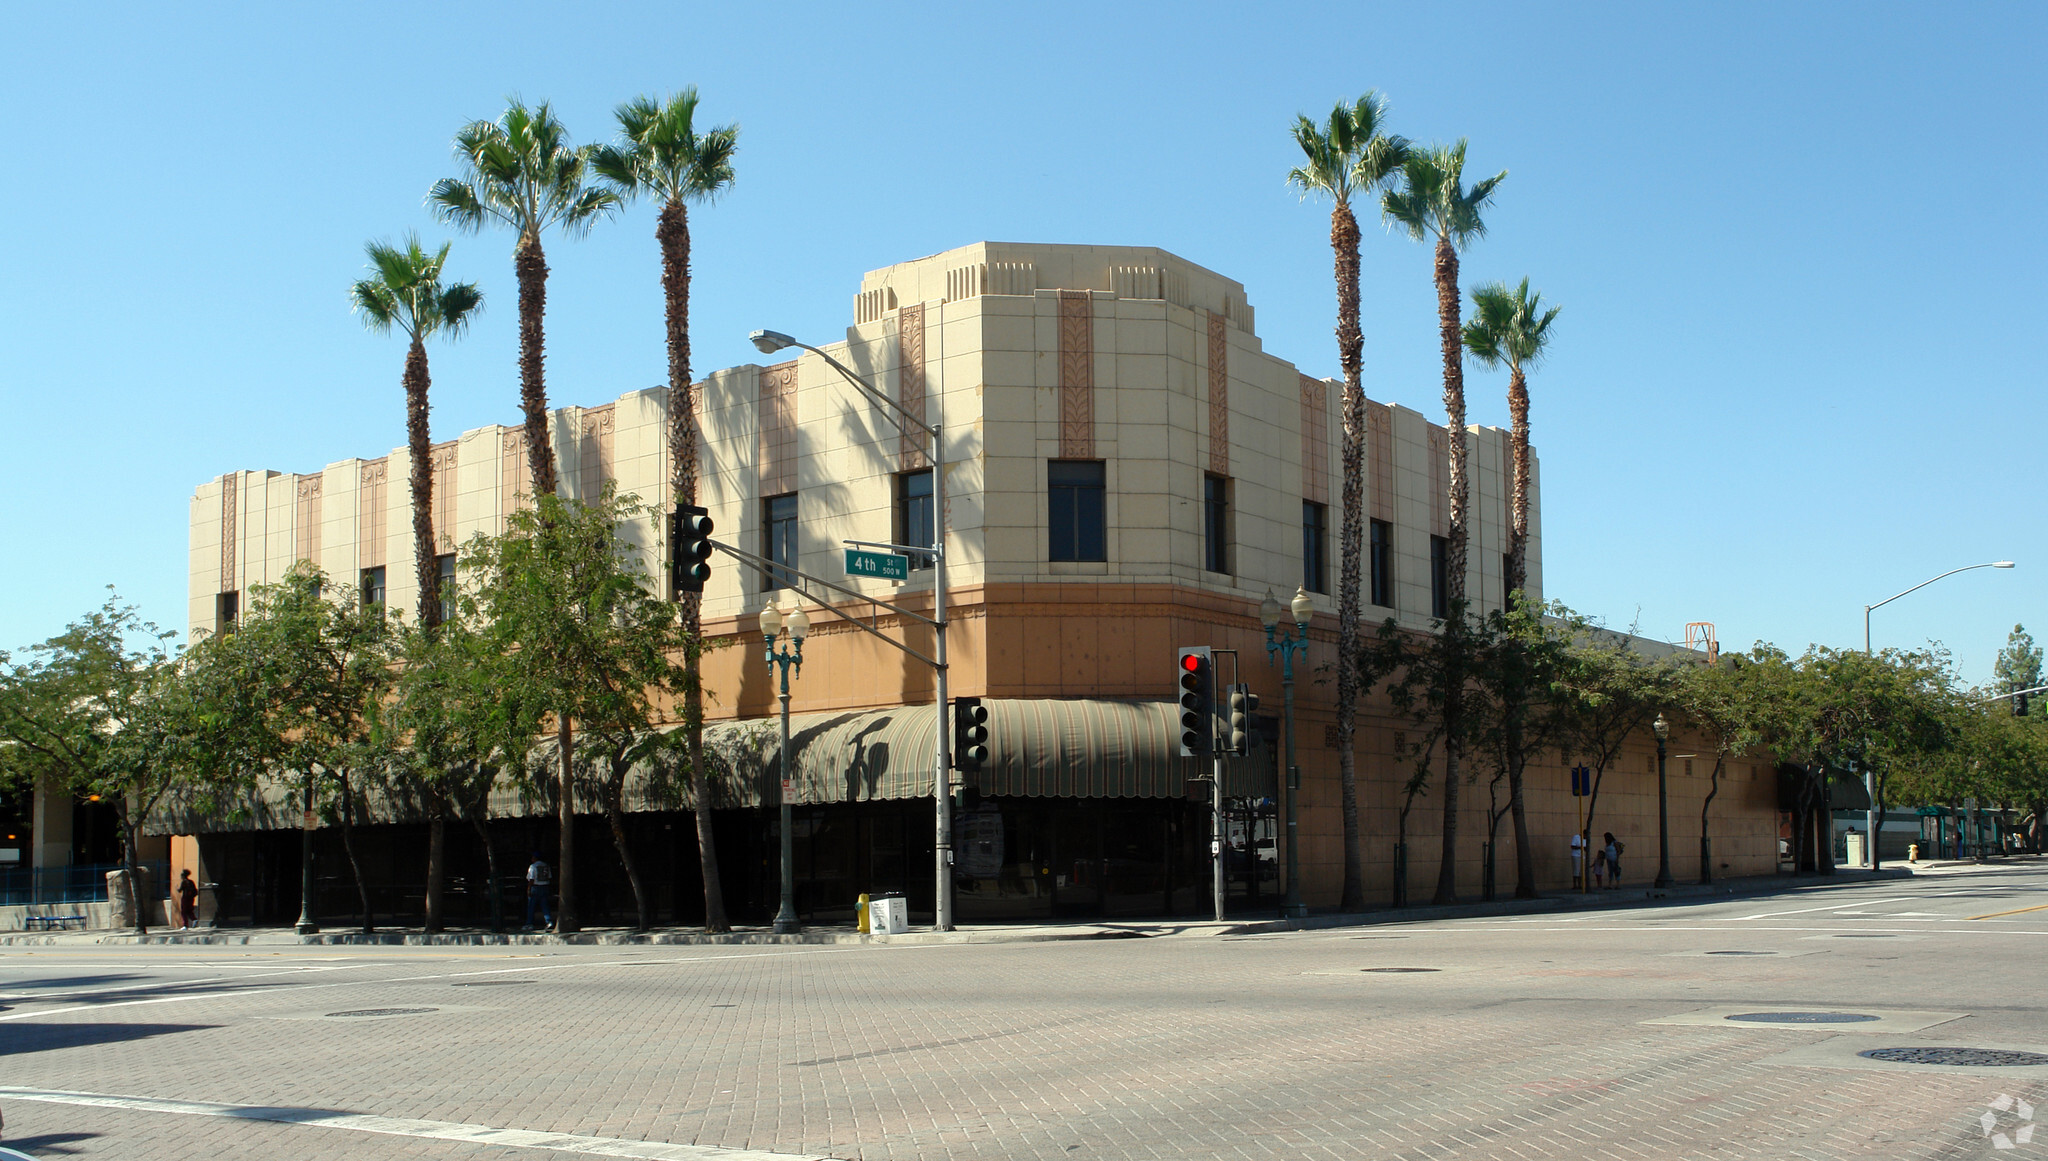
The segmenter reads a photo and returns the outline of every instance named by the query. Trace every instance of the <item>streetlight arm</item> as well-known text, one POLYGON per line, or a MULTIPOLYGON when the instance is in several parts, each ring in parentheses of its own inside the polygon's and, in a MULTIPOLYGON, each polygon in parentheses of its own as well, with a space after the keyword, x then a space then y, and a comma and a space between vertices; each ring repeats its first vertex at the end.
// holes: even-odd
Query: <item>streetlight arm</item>
POLYGON ((802 342, 791 340, 791 345, 819 356, 842 375, 846 380, 871 398, 885 405, 895 413, 895 421, 901 426, 914 427, 932 439, 936 448, 937 428, 913 416, 897 402, 881 392, 824 350, 802 342))
POLYGON ((1975 564, 1950 570, 1913 586, 1881 601, 1866 606, 1866 612, 1876 609, 1937 581, 1964 571, 1988 567, 2010 568, 2015 566, 2010 560, 1975 564))

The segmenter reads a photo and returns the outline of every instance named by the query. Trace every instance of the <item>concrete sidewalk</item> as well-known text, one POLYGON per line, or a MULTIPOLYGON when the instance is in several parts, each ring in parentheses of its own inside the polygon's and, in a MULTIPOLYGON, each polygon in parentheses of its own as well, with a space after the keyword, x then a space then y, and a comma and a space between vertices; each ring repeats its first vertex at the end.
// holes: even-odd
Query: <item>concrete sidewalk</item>
POLYGON ((461 928, 430 934, 408 928, 389 928, 369 934, 346 928, 301 936, 287 928, 156 930, 145 936, 112 930, 0 934, 0 946, 78 946, 128 944, 212 946, 604 946, 981 944, 1139 938, 1235 936, 1350 927, 1718 901, 1734 897, 1777 894, 1811 888, 1894 881, 1918 874, 1954 874, 1993 869, 1999 864, 1948 863, 1939 866, 1891 867, 1876 871, 1844 867, 1832 875, 1760 876, 1725 880, 1710 885, 1680 884, 1664 889, 1639 887, 1449 905, 1375 909, 1357 913, 1321 912, 1299 919, 1236 917, 1224 921, 1169 919, 1081 923, 976 925, 947 932, 919 930, 893 936, 863 934, 846 926, 816 927, 797 935, 777 935, 764 928, 743 928, 716 936, 695 928, 667 927, 640 933, 629 928, 599 927, 564 936, 543 932, 502 932, 461 928))

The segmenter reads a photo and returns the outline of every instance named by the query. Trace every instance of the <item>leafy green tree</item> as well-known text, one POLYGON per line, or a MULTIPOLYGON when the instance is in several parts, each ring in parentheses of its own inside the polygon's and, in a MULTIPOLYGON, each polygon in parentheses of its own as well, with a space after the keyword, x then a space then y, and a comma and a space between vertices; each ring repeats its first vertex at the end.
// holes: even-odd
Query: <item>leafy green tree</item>
POLYGON ((104 603, 56 636, 22 650, 19 658, 0 650, 0 740, 8 743, 5 770, 23 791, 38 783, 81 797, 96 795, 114 805, 123 838, 123 859, 135 901, 134 920, 138 935, 148 930, 138 863, 143 826, 159 803, 176 787, 194 784, 195 767, 184 760, 190 748, 179 745, 193 719, 179 713, 175 666, 168 644, 175 635, 146 621, 111 588, 104 603))
POLYGON ((458 338, 482 303, 481 293, 473 283, 442 284, 441 276, 451 246, 444 243, 436 253, 427 254, 416 235, 409 235, 401 245, 372 242, 365 247, 374 275, 356 282, 351 289, 352 305, 368 328, 383 335, 398 327, 410 340, 402 378, 406 409, 419 622, 430 631, 440 620, 441 600, 433 522, 429 399, 430 377, 425 340, 436 333, 458 338))
POLYGON ((1289 173, 1288 180, 1306 196, 1324 194, 1332 200, 1330 241, 1334 256, 1337 309, 1336 337, 1343 375, 1342 516, 1338 625, 1337 722, 1344 853, 1342 908, 1350 912, 1364 907, 1363 868, 1356 776, 1355 718, 1360 679, 1355 663, 1361 644, 1361 557, 1364 534, 1363 472, 1366 413, 1361 377, 1362 337, 1359 316, 1359 228, 1351 203, 1353 196, 1370 196, 1386 184, 1407 159, 1408 140, 1385 132, 1386 101, 1370 90, 1351 104, 1338 103, 1322 127, 1299 115, 1292 133, 1307 160, 1289 173))
MULTIPOLYGON (((689 320, 690 268, 689 202, 708 203, 733 183, 738 127, 720 126, 699 133, 693 123, 699 95, 693 85, 662 102, 642 96, 617 108, 622 141, 596 149, 593 168, 627 200, 644 193, 660 202, 655 233, 661 255, 669 374, 668 421, 672 495, 676 504, 698 504, 699 434, 691 386, 689 320)), ((683 681, 683 728, 693 784, 698 853, 704 891, 707 932, 729 931, 718 869, 703 749, 703 699, 697 649, 687 650, 683 681)), ((701 637, 701 594, 683 593, 679 613, 686 636, 701 637)))
POLYGON ((1471 684, 1474 730, 1479 751, 1490 759, 1488 843, 1497 851, 1497 829, 1504 813, 1512 816, 1517 856, 1516 898, 1534 898, 1537 894, 1533 853, 1524 810, 1525 776, 1529 763, 1557 746, 1566 717, 1557 706, 1570 642, 1562 616, 1546 617, 1544 607, 1532 604, 1516 589, 1509 608, 1488 614, 1475 629, 1476 648, 1471 684), (1497 790, 1504 781, 1508 791, 1507 803, 1498 802, 1497 790))
POLYGON ((2037 688, 2042 685, 2043 652, 2034 642, 2023 626, 2016 624, 2005 645, 1998 654, 1994 664, 1994 673, 1997 685, 2002 692, 2012 692, 2037 688))
MULTIPOLYGON (((1466 411, 1463 387, 1458 252, 1486 231, 1481 215, 1507 171, 1465 187, 1463 176, 1467 145, 1463 138, 1454 145, 1411 149, 1402 167, 1402 187, 1384 192, 1381 202, 1384 218, 1404 228, 1417 241, 1434 239, 1434 276, 1437 291, 1449 470, 1448 597, 1453 611, 1465 606, 1469 508, 1469 484, 1466 451, 1466 411)), ((1434 901, 1447 904, 1456 900, 1455 853, 1457 832, 1458 768, 1463 729, 1454 724, 1444 732, 1444 798, 1443 853, 1434 901)), ((1463 686, 1453 683, 1443 709, 1447 721, 1456 723, 1463 713, 1463 686)))
POLYGON ((472 121, 455 134, 455 152, 464 176, 440 180, 430 191, 428 202, 441 221, 475 233, 491 223, 510 228, 516 235, 514 257, 518 288, 520 389, 530 470, 536 493, 553 494, 557 489, 556 461, 549 436, 544 368, 544 322, 548 269, 541 235, 551 226, 573 235, 583 233, 618 206, 617 193, 589 183, 589 147, 572 147, 566 130, 546 101, 530 108, 514 98, 497 121, 472 121))
POLYGON ((1567 615, 1565 630, 1573 643, 1566 651, 1557 688, 1559 746, 1568 760, 1581 758, 1592 772, 1583 835, 1590 850, 1605 773, 1615 766, 1629 740, 1649 725, 1660 710, 1673 704, 1678 669, 1676 662, 1651 658, 1635 647, 1633 634, 1613 632, 1581 616, 1567 615))
POLYGON ((1700 820, 1700 884, 1713 882, 1710 827, 1711 810, 1731 758, 1753 751, 1763 740, 1763 724, 1755 688, 1740 657, 1732 654, 1717 664, 1685 667, 1677 671, 1674 686, 1675 699, 1686 720, 1711 738, 1715 749, 1708 790, 1702 802, 1700 820))

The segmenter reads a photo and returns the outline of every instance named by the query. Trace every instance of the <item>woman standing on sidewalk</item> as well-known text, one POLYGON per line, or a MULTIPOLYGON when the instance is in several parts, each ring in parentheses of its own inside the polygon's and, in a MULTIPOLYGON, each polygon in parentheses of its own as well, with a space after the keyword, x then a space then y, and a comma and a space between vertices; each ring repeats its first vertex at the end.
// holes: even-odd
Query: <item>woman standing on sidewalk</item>
POLYGON ((1608 883, 1609 889, 1618 888, 1620 879, 1618 860, 1622 850, 1622 844, 1616 840, 1611 831, 1603 834, 1604 843, 1601 853, 1606 863, 1608 883))

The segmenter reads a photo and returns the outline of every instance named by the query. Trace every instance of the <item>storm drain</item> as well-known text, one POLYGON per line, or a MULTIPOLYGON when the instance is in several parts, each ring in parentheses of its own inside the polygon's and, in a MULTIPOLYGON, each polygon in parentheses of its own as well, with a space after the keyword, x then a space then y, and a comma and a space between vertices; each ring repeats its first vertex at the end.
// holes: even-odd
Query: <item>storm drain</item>
POLYGON ((2033 1066, 2048 1064, 2048 1054, 2021 1051, 1946 1047, 1903 1047, 1865 1050, 1857 1054, 1862 1057, 1891 1062, 1971 1067, 2033 1066))
POLYGON ((431 1007, 417 1007, 415 1008, 379 1008, 343 1011, 324 1014, 329 1018, 382 1017, 432 1013, 440 1009, 431 1007))
POLYGON ((1728 1015, 1724 1018, 1731 1021, 1785 1024, 1840 1024, 1869 1022, 1879 1020, 1878 1016, 1865 1014, 1822 1012, 1765 1012, 1728 1015))
POLYGON ((1371 973, 1424 973, 1437 972, 1442 969, 1426 967, 1373 967, 1360 970, 1371 973))

